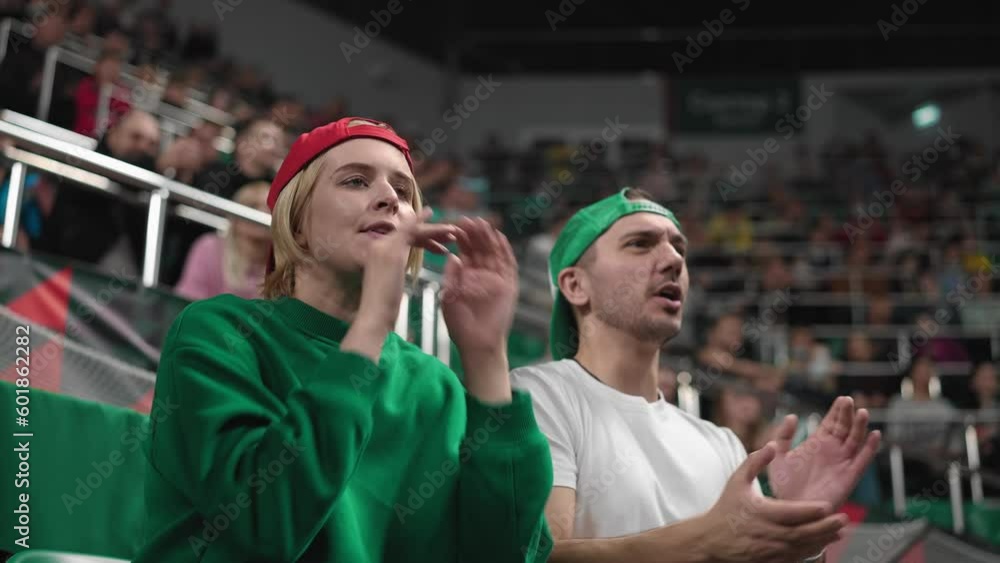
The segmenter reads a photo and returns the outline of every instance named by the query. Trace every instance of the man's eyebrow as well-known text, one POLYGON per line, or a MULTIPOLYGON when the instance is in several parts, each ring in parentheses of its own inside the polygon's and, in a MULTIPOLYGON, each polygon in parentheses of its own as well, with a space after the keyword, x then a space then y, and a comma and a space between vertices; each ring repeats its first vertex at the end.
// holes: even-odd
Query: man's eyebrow
MULTIPOLYGON (((637 236, 660 238, 664 234, 663 230, 659 229, 643 228, 629 231, 622 235, 621 240, 637 236)), ((681 233, 670 234, 669 239, 671 243, 676 245, 678 244, 687 246, 689 241, 687 237, 681 233)))
POLYGON ((622 240, 633 237, 640 236, 649 237, 653 237, 658 238, 662 236, 662 231, 658 229, 646 228, 641 228, 643 229, 638 229, 627 232, 620 237, 622 240))

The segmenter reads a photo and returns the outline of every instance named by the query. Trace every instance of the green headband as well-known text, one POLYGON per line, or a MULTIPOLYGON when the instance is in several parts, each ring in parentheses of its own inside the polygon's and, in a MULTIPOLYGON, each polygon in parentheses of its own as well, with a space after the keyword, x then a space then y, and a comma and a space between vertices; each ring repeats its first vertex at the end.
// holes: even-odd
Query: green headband
POLYGON ((628 200, 625 193, 631 188, 626 188, 579 211, 573 215, 562 230, 550 254, 549 267, 554 300, 550 326, 550 348, 554 361, 575 355, 579 339, 571 307, 562 295, 558 286, 558 276, 563 269, 575 265, 589 247, 618 220, 630 214, 645 212, 657 214, 668 218, 680 229, 681 225, 673 213, 669 209, 648 200, 628 200))

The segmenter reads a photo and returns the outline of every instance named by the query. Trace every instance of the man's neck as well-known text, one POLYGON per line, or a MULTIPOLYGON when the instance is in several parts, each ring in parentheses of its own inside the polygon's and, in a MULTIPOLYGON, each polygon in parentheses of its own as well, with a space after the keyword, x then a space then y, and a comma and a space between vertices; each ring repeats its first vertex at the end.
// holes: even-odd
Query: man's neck
POLYGON ((361 287, 359 283, 327 273, 315 267, 299 267, 295 274, 295 287, 293 296, 316 309, 348 323, 352 323, 359 309, 361 291, 361 287))
POLYGON ((657 381, 660 356, 660 347, 654 343, 640 341, 618 330, 594 323, 581 339, 579 348, 575 358, 580 364, 602 382, 623 393, 645 398, 649 402, 655 402, 658 398, 658 388, 657 381))

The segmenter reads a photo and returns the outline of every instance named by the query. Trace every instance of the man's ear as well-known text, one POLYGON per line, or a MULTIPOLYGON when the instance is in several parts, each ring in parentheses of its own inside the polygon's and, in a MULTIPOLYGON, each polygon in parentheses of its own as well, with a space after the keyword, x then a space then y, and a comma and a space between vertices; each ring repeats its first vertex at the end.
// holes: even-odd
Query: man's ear
POLYGON ((560 291, 566 300, 572 305, 580 307, 587 305, 590 299, 589 292, 589 282, 584 271, 578 267, 569 267, 561 271, 557 278, 560 291))

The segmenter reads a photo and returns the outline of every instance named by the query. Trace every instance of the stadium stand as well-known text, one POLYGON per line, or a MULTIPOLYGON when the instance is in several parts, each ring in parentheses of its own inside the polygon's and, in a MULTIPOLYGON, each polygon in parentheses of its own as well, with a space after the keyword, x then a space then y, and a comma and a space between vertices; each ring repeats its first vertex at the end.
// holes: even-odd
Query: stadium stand
MULTIPOLYGON (((678 214, 690 240, 691 295, 685 305, 684 330, 666 349, 661 388, 671 401, 692 413, 731 428, 751 451, 765 444, 784 413, 801 414, 800 442, 837 394, 851 394, 888 441, 846 507, 855 525, 828 556, 828 561, 1000 561, 1000 205, 1000 151, 991 139, 966 137, 935 156, 936 162, 872 217, 862 216, 874 193, 891 185, 914 155, 873 134, 848 140, 831 136, 823 147, 800 146, 793 166, 774 167, 731 201, 722 189, 729 167, 711 154, 646 139, 624 139, 555 198, 550 186, 576 169, 577 142, 543 135, 526 146, 507 146, 493 136, 472 157, 430 156, 417 160, 417 180, 441 223, 462 215, 482 216, 501 228, 516 247, 521 275, 520 306, 507 344, 511 368, 545 361, 552 298, 546 258, 569 214, 624 185, 641 186, 678 214), (747 350, 735 361, 719 362, 716 351, 747 350), (739 409, 732 397, 745 398, 752 407, 739 409)), ((269 214, 230 199, 245 184, 271 180, 292 139, 305 129, 349 114, 345 98, 314 110, 294 96, 276 93, 252 67, 218 56, 218 38, 198 28, 182 42, 172 24, 154 11, 123 15, 117 2, 96 12, 71 0, 39 26, 30 26, 31 14, 8 14, 0 29, 0 147, 2 151, 0 286, 0 404, 15 404, 14 326, 31 326, 35 356, 45 360, 33 373, 32 430, 32 551, 18 553, 16 526, 0 527, 0 560, 96 563, 130 559, 142 526, 144 440, 152 418, 170 415, 172 407, 151 402, 160 345, 175 316, 191 301, 173 291, 199 238, 220 234, 219 275, 231 280, 227 264, 260 262, 249 227, 269 228, 269 214)), ((440 309, 441 263, 429 258, 419 283, 408 291, 395 331, 461 373, 440 309)), ((0 456, 0 473, 17 474, 17 458, 0 456)), ((5 478, 0 498, 17 498, 18 490, 5 478)), ((16 449, 5 431, 0 451, 16 449)), ((1000 91, 999 80, 986 88, 991 97, 1000 91)))

